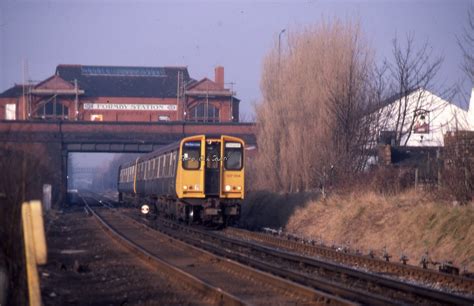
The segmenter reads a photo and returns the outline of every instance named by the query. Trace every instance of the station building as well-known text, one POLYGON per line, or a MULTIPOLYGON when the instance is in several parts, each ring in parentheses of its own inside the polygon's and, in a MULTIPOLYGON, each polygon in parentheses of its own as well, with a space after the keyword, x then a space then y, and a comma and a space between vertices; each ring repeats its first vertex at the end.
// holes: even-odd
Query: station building
POLYGON ((68 120, 91 121, 128 121, 149 122, 172 121, 215 122, 239 122, 239 101, 232 90, 225 87, 224 78, 224 68, 220 66, 216 67, 214 80, 205 78, 198 81, 190 77, 187 67, 145 67, 111 66, 58 65, 54 75, 36 84, 15 85, 0 94, 0 120, 68 120))

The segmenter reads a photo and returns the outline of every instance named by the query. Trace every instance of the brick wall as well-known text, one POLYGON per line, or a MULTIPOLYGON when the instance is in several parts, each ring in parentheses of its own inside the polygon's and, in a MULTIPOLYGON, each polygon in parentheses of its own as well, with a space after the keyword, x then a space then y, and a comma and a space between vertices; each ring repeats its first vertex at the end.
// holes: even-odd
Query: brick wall
POLYGON ((456 198, 464 202, 471 200, 474 194, 474 131, 460 131, 456 132, 452 132, 445 135, 444 140, 445 146, 443 151, 444 173, 443 184, 455 193, 456 198))
MULTIPOLYGON (((82 106, 80 106, 80 114, 79 116, 80 120, 91 121, 91 115, 102 115, 103 121, 127 121, 150 122, 155 122, 159 121, 160 116, 167 116, 172 121, 178 120, 178 113, 179 109, 175 111, 141 111, 119 110, 84 110, 82 106)), ((80 103, 90 103, 113 104, 155 104, 176 105, 176 99, 166 98, 146 98, 124 97, 100 97, 98 98, 82 98, 80 103)))

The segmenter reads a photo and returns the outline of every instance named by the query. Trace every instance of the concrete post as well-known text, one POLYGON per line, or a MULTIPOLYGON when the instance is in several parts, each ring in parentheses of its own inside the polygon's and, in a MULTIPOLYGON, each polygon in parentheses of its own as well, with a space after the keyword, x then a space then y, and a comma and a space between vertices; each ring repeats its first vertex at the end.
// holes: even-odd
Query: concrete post
POLYGON ((60 193, 59 197, 60 205, 63 205, 65 201, 67 199, 67 195, 68 175, 67 177, 68 169, 68 151, 62 148, 61 149, 61 172, 60 193))
POLYGON ((6 301, 8 294, 8 282, 9 284, 8 276, 6 271, 6 267, 5 267, 3 262, 1 262, 0 265, 0 305, 6 305, 6 301))

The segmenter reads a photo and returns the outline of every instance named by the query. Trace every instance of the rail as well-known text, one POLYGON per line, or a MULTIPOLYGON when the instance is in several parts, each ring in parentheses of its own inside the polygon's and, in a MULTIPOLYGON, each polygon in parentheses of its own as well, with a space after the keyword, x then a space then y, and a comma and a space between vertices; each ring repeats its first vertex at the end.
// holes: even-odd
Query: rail
MULTIPOLYGON (((173 244, 181 244, 187 248, 191 248, 198 252, 206 254, 205 256, 211 257, 225 265, 234 270, 244 271, 262 284, 269 284, 284 292, 288 291, 293 292, 291 296, 296 295, 310 301, 340 305, 351 305, 352 303, 342 299, 320 292, 314 290, 271 275, 222 258, 220 259, 213 254, 205 252, 201 249, 183 243, 168 236, 167 240, 174 240, 173 244)), ((107 230, 122 241, 134 252, 141 253, 140 257, 148 261, 158 259, 159 264, 167 266, 165 273, 175 275, 182 275, 182 281, 185 281, 197 289, 207 293, 213 292, 214 298, 223 303, 232 305, 239 304, 246 304, 241 299, 222 290, 217 287, 205 282, 158 258, 138 245, 138 244, 124 237, 102 218, 99 213, 95 211, 91 206, 87 204, 87 209, 96 216, 107 230)), ((125 217, 124 221, 128 220, 133 222, 139 227, 143 229, 148 229, 141 224, 131 219, 125 217)), ((87 203, 86 199, 83 200, 87 203)))

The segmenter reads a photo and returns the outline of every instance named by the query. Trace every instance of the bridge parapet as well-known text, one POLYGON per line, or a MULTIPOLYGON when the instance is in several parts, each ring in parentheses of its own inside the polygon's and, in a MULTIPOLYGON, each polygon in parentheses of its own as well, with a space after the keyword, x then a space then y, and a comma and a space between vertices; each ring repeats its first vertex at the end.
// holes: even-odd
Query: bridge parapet
POLYGON ((137 147, 146 145, 149 151, 159 145, 164 145, 178 140, 184 137, 199 134, 227 134, 242 137, 247 143, 252 145, 256 143, 255 132, 255 124, 251 123, 201 123, 179 122, 152 123, 146 122, 104 122, 62 121, 0 121, 0 141, 7 142, 59 142, 69 146, 74 151, 82 151, 82 147, 89 152, 94 144, 93 152, 97 152, 103 150, 103 152, 132 152, 134 147, 139 152, 144 152, 137 147), (89 145, 84 147, 83 143, 89 145), (97 145, 101 145, 98 149, 97 145))

